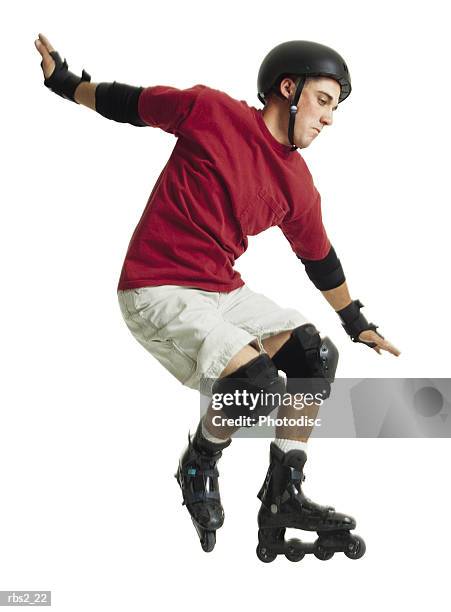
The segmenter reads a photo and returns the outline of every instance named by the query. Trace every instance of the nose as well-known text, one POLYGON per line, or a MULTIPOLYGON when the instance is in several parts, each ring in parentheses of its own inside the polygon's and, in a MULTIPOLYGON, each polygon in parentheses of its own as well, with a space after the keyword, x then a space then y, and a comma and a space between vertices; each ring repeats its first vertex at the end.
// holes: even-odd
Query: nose
POLYGON ((325 110, 320 119, 320 121, 323 125, 327 125, 329 126, 333 124, 333 113, 332 109, 328 109, 330 110, 325 110))

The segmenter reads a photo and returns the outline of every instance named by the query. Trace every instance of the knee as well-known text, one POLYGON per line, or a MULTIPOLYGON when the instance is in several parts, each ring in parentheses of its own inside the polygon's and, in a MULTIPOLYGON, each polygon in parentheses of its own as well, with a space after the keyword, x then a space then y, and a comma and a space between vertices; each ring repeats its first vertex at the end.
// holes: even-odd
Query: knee
POLYGON ((278 373, 278 369, 268 354, 262 353, 237 369, 227 376, 217 379, 213 385, 213 399, 216 409, 220 409, 229 418, 250 417, 248 425, 254 425, 260 416, 266 416, 279 406, 282 400, 282 396, 285 391, 285 381, 278 373))
POLYGON ((321 391, 325 400, 330 394, 330 387, 334 380, 338 362, 339 353, 337 348, 327 336, 322 338, 313 324, 306 324, 294 329, 289 339, 273 357, 273 361, 277 368, 285 372, 287 376, 287 392, 292 393, 302 391, 311 391, 310 387, 314 387, 316 391, 321 391), (307 381, 299 379, 307 379, 307 381))

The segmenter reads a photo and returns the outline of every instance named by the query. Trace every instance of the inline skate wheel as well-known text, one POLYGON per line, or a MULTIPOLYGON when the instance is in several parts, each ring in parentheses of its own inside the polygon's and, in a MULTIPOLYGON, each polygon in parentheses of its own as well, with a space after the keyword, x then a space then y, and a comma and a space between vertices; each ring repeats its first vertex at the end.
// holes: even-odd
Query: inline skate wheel
POLYGON ((320 544, 318 544, 314 552, 314 555, 320 560, 326 561, 330 559, 334 556, 334 551, 331 551, 326 549, 320 544))
POLYGON ((271 552, 265 547, 259 544, 256 549, 256 553, 260 561, 267 563, 274 561, 277 556, 277 553, 271 552))
POLYGON ((297 539, 287 541, 288 548, 285 556, 289 561, 293 562, 297 562, 303 559, 306 553, 300 548, 300 543, 297 539))
POLYGON ((366 546, 364 540, 359 536, 354 536, 354 544, 352 549, 344 551, 346 556, 351 559, 359 559, 364 555, 366 550, 366 546))
POLYGON ((216 542, 216 535, 214 531, 205 531, 202 537, 201 541, 201 545, 204 552, 210 552, 214 549, 216 542))

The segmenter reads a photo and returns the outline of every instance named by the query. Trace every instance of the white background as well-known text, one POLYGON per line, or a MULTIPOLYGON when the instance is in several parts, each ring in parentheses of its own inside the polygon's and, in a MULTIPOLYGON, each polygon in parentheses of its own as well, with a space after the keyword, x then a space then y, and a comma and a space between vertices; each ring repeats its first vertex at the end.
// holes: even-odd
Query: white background
POLYGON ((55 95, 43 86, 39 55, 32 41, 43 31, 76 74, 85 68, 95 82, 115 80, 134 85, 168 84, 184 88, 201 82, 260 107, 256 94, 256 76, 261 60, 274 45, 289 39, 315 40, 338 49, 350 67, 354 92, 335 114, 335 122, 304 154, 322 196, 324 223, 344 267, 353 298, 361 298, 366 314, 403 353, 398 359, 349 342, 331 308, 311 283, 277 227, 253 239, 236 266, 251 288, 306 314, 324 334, 330 335, 340 349, 339 377, 449 377, 449 140, 449 57, 446 3, 384 2, 185 2, 174 0, 166 4, 147 2, 24 2, 3 10, 1 46, 2 55, 1 344, 3 350, 0 461, 0 589, 51 589, 56 611, 147 610, 156 605, 163 608, 227 610, 232 606, 269 610, 303 606, 307 609, 377 610, 405 605, 412 609, 443 609, 448 598, 449 530, 449 440, 312 440, 306 492, 313 499, 354 515, 368 552, 359 562, 338 554, 326 564, 310 555, 296 565, 280 557, 268 566, 257 560, 256 495, 266 472, 269 440, 236 440, 221 461, 221 490, 227 518, 212 554, 203 554, 173 478, 179 454, 198 418, 198 395, 183 387, 139 346, 123 323, 116 298, 116 286, 128 242, 155 182, 176 141, 167 133, 115 123, 55 95))

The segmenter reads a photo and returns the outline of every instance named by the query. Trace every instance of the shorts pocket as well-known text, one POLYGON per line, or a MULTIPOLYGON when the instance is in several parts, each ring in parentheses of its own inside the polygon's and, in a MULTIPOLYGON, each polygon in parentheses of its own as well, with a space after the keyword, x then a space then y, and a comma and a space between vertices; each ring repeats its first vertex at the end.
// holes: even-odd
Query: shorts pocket
POLYGON ((144 320, 146 324, 161 332, 161 335, 164 339, 165 335, 163 330, 173 321, 177 319, 187 306, 187 293, 185 288, 175 285, 159 285, 161 286, 139 288, 132 291, 130 296, 131 306, 131 314, 138 315, 144 320))
POLYGON ((189 379, 195 370, 196 364, 194 360, 183 352, 177 344, 171 339, 166 339, 155 338, 146 342, 145 347, 160 363, 161 365, 183 384, 189 379))

